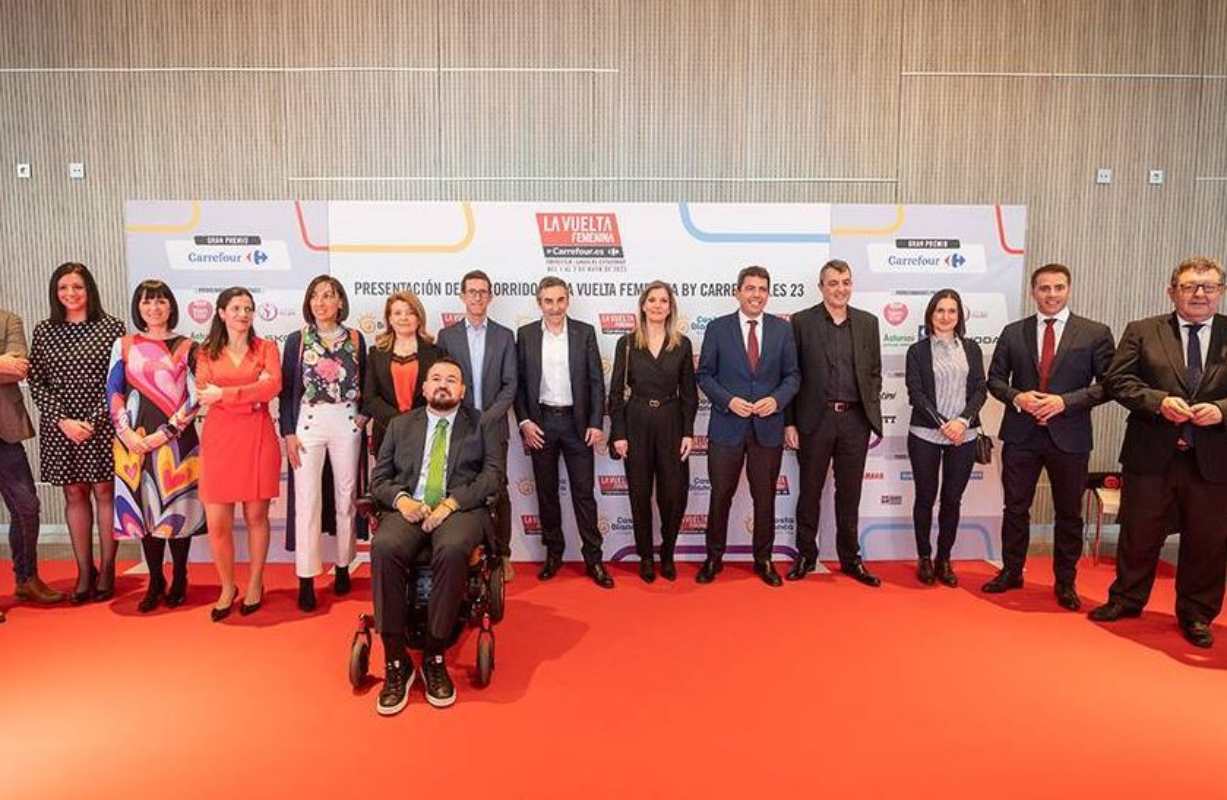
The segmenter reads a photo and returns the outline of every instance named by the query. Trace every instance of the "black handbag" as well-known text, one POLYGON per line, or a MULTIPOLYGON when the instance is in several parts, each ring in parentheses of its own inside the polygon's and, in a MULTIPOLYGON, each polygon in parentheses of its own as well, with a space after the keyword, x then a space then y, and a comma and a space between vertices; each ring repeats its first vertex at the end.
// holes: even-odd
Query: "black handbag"
POLYGON ((975 462, 979 464, 986 465, 992 463, 994 444, 993 440, 988 436, 982 433, 978 433, 975 442, 975 462))

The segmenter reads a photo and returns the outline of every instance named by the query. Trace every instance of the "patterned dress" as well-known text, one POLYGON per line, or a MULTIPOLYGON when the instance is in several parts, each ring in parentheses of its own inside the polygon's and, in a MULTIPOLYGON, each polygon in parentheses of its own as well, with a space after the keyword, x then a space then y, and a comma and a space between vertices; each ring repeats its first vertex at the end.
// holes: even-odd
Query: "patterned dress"
POLYGON ((187 538, 205 531, 205 514, 197 492, 199 469, 199 441, 193 421, 198 409, 195 386, 190 374, 189 359, 194 345, 189 338, 176 335, 163 341, 136 334, 115 341, 107 385, 108 404, 116 433, 114 440, 115 486, 114 538, 120 539, 140 538, 149 535, 166 539, 187 538), (131 452, 122 439, 127 436, 143 437, 160 431, 168 440, 154 450, 143 454, 131 452))
POLYGON ((123 323, 104 313, 96 322, 54 323, 49 320, 40 321, 33 331, 28 380, 33 398, 39 410, 40 478, 44 482, 60 486, 79 483, 99 483, 112 480, 114 476, 112 449, 113 428, 106 400, 106 387, 109 358, 114 342, 125 334, 123 323), (58 427, 61 419, 74 419, 92 423, 94 434, 80 444, 73 443, 58 427))

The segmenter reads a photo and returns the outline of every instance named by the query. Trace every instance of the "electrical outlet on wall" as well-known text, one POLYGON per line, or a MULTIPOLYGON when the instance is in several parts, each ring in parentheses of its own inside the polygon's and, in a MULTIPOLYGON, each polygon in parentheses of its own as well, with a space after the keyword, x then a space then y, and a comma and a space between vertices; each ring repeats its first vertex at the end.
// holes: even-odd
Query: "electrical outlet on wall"
POLYGON ((29 163, 21 162, 16 164, 16 177, 23 179, 29 179, 31 176, 31 164, 29 163))
POLYGON ((1097 169, 1096 178, 1096 184, 1105 185, 1111 184, 1112 180, 1112 169, 1110 168, 1101 167, 1097 169))
POLYGON ((1150 169, 1149 174, 1148 181, 1150 185, 1163 185, 1165 178, 1165 174, 1164 170, 1158 169, 1150 169))
POLYGON ((70 179, 81 180, 85 178, 85 166, 83 162, 70 162, 68 165, 68 174, 70 179))

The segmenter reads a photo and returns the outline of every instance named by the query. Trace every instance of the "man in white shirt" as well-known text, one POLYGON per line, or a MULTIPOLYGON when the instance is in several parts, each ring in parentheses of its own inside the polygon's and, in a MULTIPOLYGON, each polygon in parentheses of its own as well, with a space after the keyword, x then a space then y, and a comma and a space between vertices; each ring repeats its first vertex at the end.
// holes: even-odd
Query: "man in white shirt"
POLYGON ((538 285, 537 300, 543 319, 521 326, 517 333, 517 390, 514 406, 520 432, 532 460, 546 560, 538 576, 542 581, 554 577, 561 565, 565 547, 561 524, 558 464, 560 454, 567 468, 568 484, 587 574, 601 588, 613 588, 614 584, 602 561, 602 536, 597 526, 597 509, 593 491, 595 463, 592 448, 602 441, 605 385, 595 330, 591 325, 568 317, 569 287, 560 277, 546 276, 538 285))

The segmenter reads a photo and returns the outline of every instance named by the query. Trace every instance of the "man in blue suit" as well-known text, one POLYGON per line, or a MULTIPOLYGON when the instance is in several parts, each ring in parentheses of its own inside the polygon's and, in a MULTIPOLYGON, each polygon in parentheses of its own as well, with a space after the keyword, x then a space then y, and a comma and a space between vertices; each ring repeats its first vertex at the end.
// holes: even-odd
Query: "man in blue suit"
POLYGON ((770 275, 762 266, 747 266, 738 275, 736 294, 740 307, 738 312, 712 320, 706 330, 697 372, 698 383, 711 402, 708 462, 710 497, 706 538, 707 557, 697 576, 698 583, 710 583, 721 570, 726 545, 729 510, 745 465, 753 504, 753 552, 755 573, 773 588, 783 582, 771 563, 774 540, 776 484, 780 469, 784 440, 784 411, 797 392, 801 380, 792 328, 780 318, 763 313, 770 292, 770 275))

